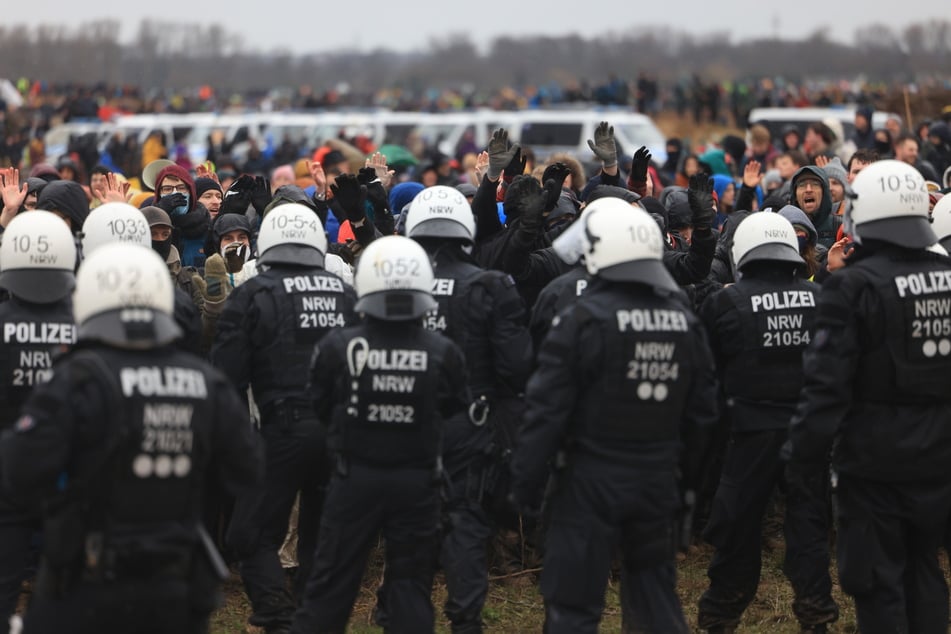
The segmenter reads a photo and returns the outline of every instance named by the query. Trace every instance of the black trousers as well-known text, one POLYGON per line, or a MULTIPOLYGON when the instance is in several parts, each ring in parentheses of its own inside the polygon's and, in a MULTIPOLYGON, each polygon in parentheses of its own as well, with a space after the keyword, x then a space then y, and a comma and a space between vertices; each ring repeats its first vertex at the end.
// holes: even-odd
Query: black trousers
POLYGON ((385 468, 350 462, 347 476, 334 475, 328 488, 315 557, 300 609, 296 613, 291 631, 298 634, 341 633, 345 631, 365 570, 368 556, 381 530, 385 544, 386 580, 382 601, 386 608, 388 634, 403 634, 433 632, 434 614, 431 597, 437 549, 440 506, 438 487, 431 470, 385 468))
POLYGON ((854 598, 859 628, 863 634, 895 633, 934 634, 947 633, 949 613, 948 588, 938 561, 938 550, 942 544, 951 510, 951 484, 948 480, 893 483, 867 481, 840 473, 838 491, 838 534, 837 559, 841 588, 854 598))
POLYGON ((236 500, 235 507, 226 539, 240 561, 239 568, 253 611, 249 620, 251 624, 271 629, 290 626, 297 603, 287 589, 286 577, 280 562, 278 552, 286 537, 290 515, 296 496, 300 492, 298 531, 299 587, 295 588, 297 596, 301 593, 312 562, 329 468, 324 432, 313 418, 288 424, 266 419, 261 432, 265 447, 265 477, 255 490, 236 500))
POLYGON ((38 559, 34 541, 38 537, 40 530, 40 521, 0 493, 0 634, 6 634, 9 630, 9 617, 15 613, 23 581, 33 574, 38 559))
POLYGON ((579 458, 562 474, 551 501, 541 586, 546 612, 545 630, 548 634, 597 632, 604 605, 604 597, 614 553, 619 545, 622 557, 622 606, 635 632, 681 634, 688 630, 677 594, 673 531, 680 498, 673 469, 659 472, 628 465, 608 465, 589 458, 579 458))
POLYGON ((450 494, 446 509, 450 523, 449 529, 442 539, 440 561, 446 578, 447 590, 445 613, 450 620, 453 633, 477 634, 482 631, 481 613, 488 593, 488 575, 487 542, 492 532, 491 524, 481 501, 486 466, 479 461, 452 477, 450 484, 450 494))
MULTIPOLYGON (((701 629, 737 625, 743 613, 755 596, 761 574, 762 522, 771 494, 783 478, 785 464, 780 458, 780 449, 788 436, 786 429, 732 434, 709 522, 704 534, 705 539, 717 548, 707 572, 711 585, 700 599, 698 620, 701 629)), ((800 623, 807 626, 835 621, 839 611, 831 597, 829 537, 829 509, 826 484, 819 490, 789 482, 784 529, 786 552, 784 570, 794 589, 793 611, 800 623)), ((821 482, 828 483, 827 472, 821 482)))

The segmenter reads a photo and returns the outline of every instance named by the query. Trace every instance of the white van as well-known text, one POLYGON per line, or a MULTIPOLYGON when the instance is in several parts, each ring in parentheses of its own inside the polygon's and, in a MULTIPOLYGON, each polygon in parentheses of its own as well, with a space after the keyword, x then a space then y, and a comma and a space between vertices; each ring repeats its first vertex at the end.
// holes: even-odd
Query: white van
POLYGON ((506 125, 510 138, 533 150, 539 163, 545 161, 549 155, 558 152, 568 152, 584 163, 592 163, 596 160, 586 141, 594 138, 594 131, 601 121, 606 121, 614 128, 615 138, 620 154, 631 156, 640 146, 645 146, 650 150, 654 163, 663 164, 667 158, 665 137, 648 116, 623 110, 605 109, 585 109, 581 110, 566 109, 562 110, 526 110, 509 113, 499 113, 503 122, 511 122, 506 125))
POLYGON ((502 127, 508 131, 510 139, 533 151, 538 161, 543 163, 554 152, 568 152, 584 163, 594 162, 594 157, 586 141, 593 139, 595 127, 602 121, 607 121, 614 127, 616 141, 622 154, 632 155, 642 145, 647 146, 658 163, 666 162, 666 140, 650 118, 642 114, 610 109, 577 109, 498 111, 482 109, 470 111, 443 113, 390 113, 378 115, 383 121, 385 142, 402 144, 412 131, 430 145, 436 145, 443 154, 453 156, 466 135, 470 135, 476 147, 486 148, 494 130, 502 127))
POLYGON ((71 137, 92 133, 96 133, 97 146, 101 151, 111 135, 113 128, 113 124, 94 121, 86 122, 68 122, 54 127, 47 131, 44 137, 44 142, 47 162, 54 164, 57 159, 68 152, 71 137))
MULTIPOLYGON (((754 108, 750 113, 748 119, 750 124, 759 123, 764 125, 768 128, 776 146, 781 148, 781 139, 783 131, 788 125, 795 125, 800 134, 800 138, 804 138, 806 130, 811 124, 831 118, 841 123, 845 138, 839 141, 847 141, 855 131, 854 119, 857 108, 855 104, 840 107, 822 108, 813 107, 801 108, 754 108)), ((880 111, 874 111, 872 119, 872 129, 884 128, 886 120, 891 117, 897 117, 902 120, 897 114, 880 111)))

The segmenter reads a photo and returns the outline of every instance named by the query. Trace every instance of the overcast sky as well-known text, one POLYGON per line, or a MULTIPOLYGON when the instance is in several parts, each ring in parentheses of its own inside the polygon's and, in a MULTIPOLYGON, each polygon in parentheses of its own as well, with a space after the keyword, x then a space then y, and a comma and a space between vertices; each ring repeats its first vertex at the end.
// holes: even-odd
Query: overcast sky
POLYGON ((239 33, 249 47, 264 51, 284 48, 299 53, 345 48, 369 50, 381 45, 398 51, 425 50, 431 38, 466 32, 477 44, 501 35, 562 35, 575 33, 588 39, 605 30, 621 33, 633 28, 663 26, 696 34, 730 31, 734 42, 775 34, 786 39, 800 39, 827 25, 831 38, 851 45, 855 28, 883 22, 897 31, 911 23, 949 18, 947 0, 912 0, 852 3, 823 0, 799 0, 792 2, 767 2, 684 0, 646 2, 607 0, 593 3, 526 0, 491 0, 435 2, 384 0, 268 0, 261 2, 242 0, 231 3, 188 0, 65 2, 57 0, 4 1, 0 19, 4 25, 49 23, 75 25, 97 18, 116 18, 123 24, 122 41, 132 40, 142 18, 181 22, 220 23, 229 33, 239 33))

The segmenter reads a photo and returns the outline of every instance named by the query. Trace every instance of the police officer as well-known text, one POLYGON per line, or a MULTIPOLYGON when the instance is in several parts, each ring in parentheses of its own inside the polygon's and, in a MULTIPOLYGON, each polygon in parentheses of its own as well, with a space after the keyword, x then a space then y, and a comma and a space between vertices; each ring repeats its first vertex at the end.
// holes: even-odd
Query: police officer
POLYGON ((355 292, 337 276, 322 269, 328 241, 316 213, 298 203, 278 206, 264 217, 258 239, 259 273, 231 291, 219 318, 210 358, 244 394, 249 385, 261 414, 261 432, 266 454, 266 478, 254 493, 237 500, 226 540, 240 559, 240 571, 253 611, 250 622, 270 633, 288 631, 296 605, 286 588, 286 577, 277 554, 286 536, 292 505, 300 491, 298 592, 309 570, 318 527, 324 487, 330 472, 324 434, 305 389, 313 346, 326 333, 354 322, 355 292))
POLYGON ((406 237, 386 236, 368 244, 359 261, 355 279, 359 299, 356 309, 365 315, 365 321, 355 327, 332 331, 318 344, 311 373, 310 394, 317 409, 318 418, 329 425, 329 443, 338 464, 329 486, 314 565, 302 606, 295 617, 292 632, 299 634, 314 632, 344 633, 364 572, 367 557, 380 530, 385 541, 386 577, 384 602, 389 616, 389 632, 433 632, 434 620, 431 592, 438 541, 442 422, 464 414, 471 403, 466 385, 465 361, 459 348, 448 338, 422 328, 421 318, 438 306, 431 295, 434 279, 429 259, 422 247, 406 237))
MULTIPOLYGON (((101 205, 89 213, 83 225, 83 230, 80 236, 83 257, 87 257, 102 246, 116 242, 136 245, 152 249, 151 231, 148 220, 142 211, 129 204, 120 202, 110 202, 101 205)), ((181 331, 182 335, 175 344, 182 350, 193 353, 198 353, 201 341, 202 325, 199 312, 191 297, 175 285, 174 292, 174 318, 181 331)))
POLYGON ((597 632, 613 551, 620 544, 623 561, 622 602, 637 632, 688 632, 675 587, 673 527, 682 504, 681 490, 693 489, 704 430, 716 420, 716 378, 704 331, 662 262, 664 247, 659 227, 646 212, 609 197, 592 203, 579 233, 587 270, 593 277, 583 296, 557 316, 543 345, 526 393, 528 409, 513 461, 514 501, 524 509, 538 508, 548 475, 548 464, 559 450, 564 451, 566 464, 550 502, 550 515, 541 588, 546 603, 546 632, 597 632))
POLYGON ((890 632, 944 633, 948 624, 948 591, 936 556, 951 510, 951 394, 951 264, 946 257, 926 250, 937 240, 928 220, 928 192, 922 176, 908 164, 886 159, 866 167, 851 184, 857 196, 843 223, 857 244, 845 267, 826 280, 818 305, 817 333, 804 358, 805 384, 790 430, 789 469, 808 482, 818 483, 827 477, 822 464, 830 450, 837 481, 837 559, 841 588, 854 598, 859 629, 866 634, 890 632))
POLYGON ((467 252, 474 241, 475 223, 469 202, 453 187, 435 186, 421 191, 412 202, 406 220, 406 235, 420 243, 430 256, 436 277, 432 289, 438 307, 424 317, 424 326, 447 336, 461 348, 465 356, 473 402, 467 414, 447 419, 442 456, 451 487, 447 509, 451 526, 443 540, 441 557, 448 589, 446 612, 455 633, 477 633, 482 631, 481 614, 488 590, 486 543, 491 534, 490 523, 482 504, 492 471, 503 466, 492 464, 493 445, 511 447, 504 439, 514 432, 515 423, 501 416, 524 389, 531 363, 531 348, 525 325, 525 309, 512 278, 501 272, 483 270, 467 252))
POLYGON ((201 526, 202 492, 208 479, 216 477, 233 490, 252 484, 260 473, 260 461, 245 409, 227 380, 195 356, 170 346, 180 333, 174 321, 172 284, 164 264, 156 254, 135 245, 104 245, 87 258, 77 275, 73 306, 78 332, 77 347, 57 363, 50 382, 37 386, 24 405, 21 416, 0 442, 4 482, 23 495, 41 500, 45 511, 43 561, 24 629, 29 632, 136 632, 163 633, 204 631, 221 580, 227 574, 201 526))
MULTIPOLYGON (((763 212, 750 214, 736 229, 732 247, 733 270, 739 271, 738 281, 707 297, 699 313, 708 331, 724 393, 731 434, 705 537, 717 549, 708 569, 710 584, 699 603, 699 626, 711 633, 733 632, 757 591, 761 562, 761 524, 772 492, 782 478, 784 465, 779 456, 803 381, 802 352, 813 337, 818 286, 801 278, 806 264, 799 254, 797 236, 791 223, 778 213, 763 212)), ((826 632, 826 624, 837 619, 837 608, 831 597, 828 547, 828 507, 824 490, 815 495, 794 481, 789 483, 784 530, 786 538, 786 570, 795 591, 793 610, 806 633, 826 632)))
MULTIPOLYGON (((33 386, 46 382, 52 375, 52 363, 56 356, 68 350, 76 340, 70 295, 75 283, 73 267, 76 257, 75 243, 67 225, 51 212, 34 211, 14 217, 5 231, 0 249, 0 286, 10 294, 9 300, 0 304, 0 378, 0 429, 11 429, 33 386)), ((34 536, 40 530, 40 516, 36 508, 14 490, 1 489, 0 494, 0 633, 8 632, 8 617, 15 612, 21 584, 36 560, 32 545, 34 536)))

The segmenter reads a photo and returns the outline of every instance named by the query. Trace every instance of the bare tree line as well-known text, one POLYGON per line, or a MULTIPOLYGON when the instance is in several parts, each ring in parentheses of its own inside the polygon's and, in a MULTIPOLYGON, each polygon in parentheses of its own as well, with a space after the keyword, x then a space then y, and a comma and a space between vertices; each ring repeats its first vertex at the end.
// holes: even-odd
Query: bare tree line
POLYGON ((946 76, 951 65, 951 20, 935 20, 919 23, 898 31, 883 23, 855 28, 853 45, 836 43, 823 28, 801 40, 765 38, 734 43, 728 31, 698 37, 665 27, 644 28, 587 39, 576 36, 553 37, 495 38, 483 54, 468 35, 458 34, 430 41, 427 49, 407 54, 381 49, 366 52, 340 51, 298 55, 250 50, 242 38, 217 25, 177 24, 148 20, 141 21, 134 43, 121 43, 119 21, 98 20, 71 27, 52 25, 0 25, 0 76, 41 78, 51 82, 102 83, 166 90, 208 84, 220 90, 248 90, 309 84, 324 90, 344 81, 355 91, 369 91, 384 87, 400 87, 408 90, 466 85, 475 90, 551 82, 562 84, 584 78, 596 82, 613 75, 629 81, 644 71, 668 83, 697 73, 706 80, 739 79, 781 75, 791 81, 860 76, 873 81, 915 81, 925 77, 946 76))

